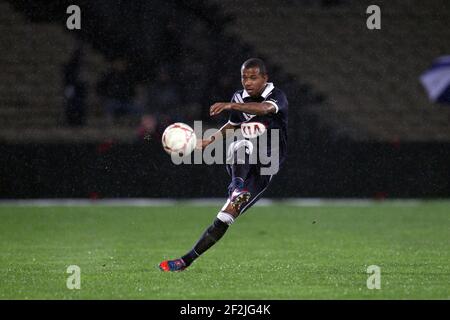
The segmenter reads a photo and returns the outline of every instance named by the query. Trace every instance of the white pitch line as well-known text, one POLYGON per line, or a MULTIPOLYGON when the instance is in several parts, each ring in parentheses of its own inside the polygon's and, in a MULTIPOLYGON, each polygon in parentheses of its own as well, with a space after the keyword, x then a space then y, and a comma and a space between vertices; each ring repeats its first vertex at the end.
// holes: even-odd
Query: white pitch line
MULTIPOLYGON (((42 199, 4 200, 0 200, 0 206, 35 206, 40 207, 63 206, 130 206, 143 207, 152 206, 156 207, 167 206, 185 205, 194 206, 221 206, 226 202, 226 198, 210 198, 188 199, 142 199, 103 199, 99 200, 77 199, 42 199)), ((261 199, 258 203, 259 206, 267 206, 272 204, 272 201, 267 199, 261 199)))
POLYGON ((306 199, 299 198, 301 199, 284 199, 283 204, 287 205, 307 207, 326 206, 342 206, 361 207, 377 205, 384 205, 382 204, 397 206, 416 206, 424 202, 423 200, 419 199, 387 199, 383 200, 365 199, 350 198, 342 199, 332 199, 316 198, 306 199))
MULTIPOLYGON (((97 200, 81 199, 18 199, 0 200, 0 206, 36 206, 40 207, 59 206, 130 206, 142 207, 153 206, 157 207, 164 206, 189 205, 194 206, 222 206, 226 199, 224 198, 173 199, 155 198, 117 198, 113 199, 101 199, 97 200)), ((416 206, 422 203, 426 203, 428 200, 414 199, 390 199, 384 200, 362 199, 336 199, 314 198, 288 198, 284 199, 260 199, 254 206, 287 205, 305 207, 334 206, 354 206, 359 207, 364 206, 383 205, 406 206, 416 206)), ((448 199, 435 199, 438 201, 448 201, 448 199)))

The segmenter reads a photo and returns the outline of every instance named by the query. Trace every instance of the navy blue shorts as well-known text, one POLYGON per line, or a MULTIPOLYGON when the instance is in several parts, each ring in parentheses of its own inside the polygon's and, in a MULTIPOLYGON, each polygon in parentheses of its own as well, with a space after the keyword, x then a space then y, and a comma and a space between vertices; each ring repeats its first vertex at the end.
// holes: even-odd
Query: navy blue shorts
MULTIPOLYGON (((247 177, 244 182, 244 189, 246 189, 252 194, 248 202, 242 206, 240 210, 240 214, 244 213, 248 209, 256 203, 258 199, 262 196, 264 192, 267 188, 273 176, 271 175, 260 175, 260 166, 254 163, 251 167, 247 177)), ((228 187, 228 199, 231 195, 233 187, 232 182, 228 187)), ((226 168, 230 176, 232 176, 231 165, 227 163, 226 168)))

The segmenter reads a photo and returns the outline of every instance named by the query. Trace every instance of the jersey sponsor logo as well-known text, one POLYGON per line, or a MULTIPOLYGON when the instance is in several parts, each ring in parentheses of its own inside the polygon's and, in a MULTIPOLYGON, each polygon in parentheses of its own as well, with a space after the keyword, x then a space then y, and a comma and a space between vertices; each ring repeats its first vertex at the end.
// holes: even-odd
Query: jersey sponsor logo
POLYGON ((262 135, 266 132, 266 126, 263 124, 259 122, 246 122, 248 123, 243 123, 241 126, 241 131, 243 136, 250 139, 255 138, 262 135))

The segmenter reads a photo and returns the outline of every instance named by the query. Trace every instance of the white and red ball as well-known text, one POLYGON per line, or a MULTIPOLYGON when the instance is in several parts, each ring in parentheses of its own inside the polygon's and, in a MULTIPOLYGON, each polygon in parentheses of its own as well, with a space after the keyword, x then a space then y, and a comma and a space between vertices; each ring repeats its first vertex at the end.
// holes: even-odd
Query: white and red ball
POLYGON ((197 141, 196 136, 193 129, 189 125, 179 122, 170 125, 166 128, 162 136, 162 144, 165 151, 170 155, 182 157, 189 155, 194 149, 197 141))

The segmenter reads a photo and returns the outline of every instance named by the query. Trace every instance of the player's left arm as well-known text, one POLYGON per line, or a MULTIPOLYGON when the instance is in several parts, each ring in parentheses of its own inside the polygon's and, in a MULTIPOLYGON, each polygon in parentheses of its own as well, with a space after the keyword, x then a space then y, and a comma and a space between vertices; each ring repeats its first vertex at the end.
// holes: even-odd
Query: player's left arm
POLYGON ((266 102, 256 103, 255 102, 249 103, 233 103, 235 102, 225 103, 221 102, 213 104, 210 108, 210 115, 213 116, 219 114, 225 110, 234 110, 256 115, 265 115, 271 113, 277 113, 277 108, 275 104, 270 102, 266 102))

